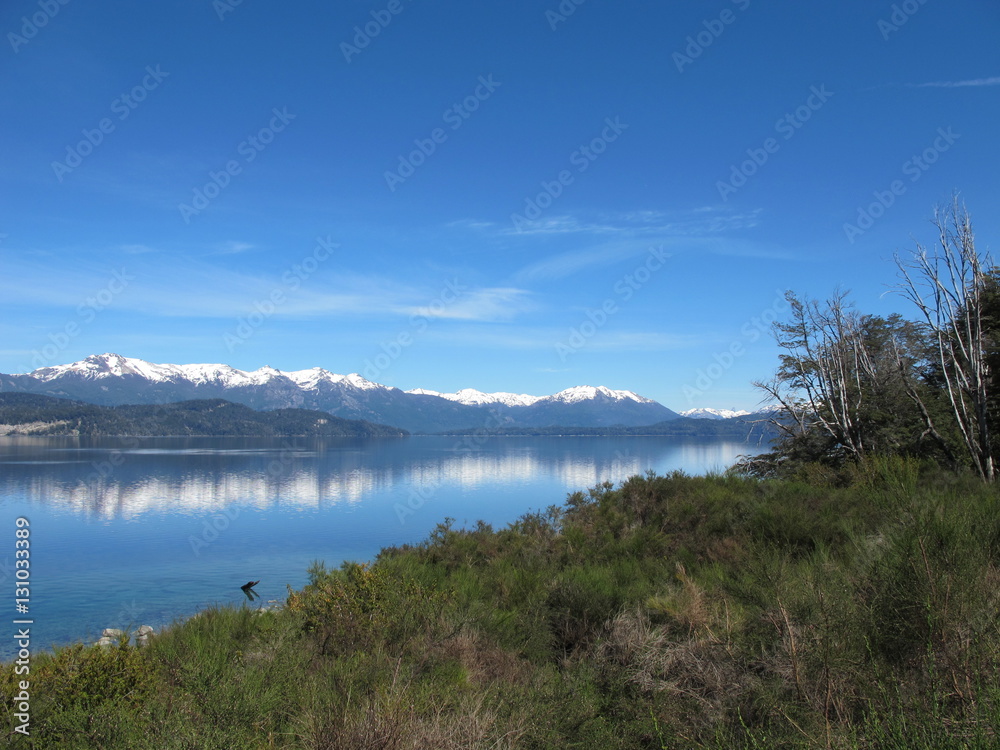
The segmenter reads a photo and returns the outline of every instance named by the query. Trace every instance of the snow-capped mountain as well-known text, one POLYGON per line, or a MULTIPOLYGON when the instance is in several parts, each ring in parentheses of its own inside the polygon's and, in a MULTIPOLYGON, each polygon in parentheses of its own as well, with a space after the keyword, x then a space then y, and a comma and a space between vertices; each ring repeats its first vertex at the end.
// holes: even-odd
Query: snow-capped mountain
POLYGON ((634 401, 638 403, 652 404, 656 402, 638 395, 630 391, 614 390, 601 386, 576 386, 549 396, 536 396, 504 392, 486 393, 471 388, 463 389, 455 393, 444 393, 423 389, 411 389, 405 393, 420 395, 431 395, 468 405, 500 404, 506 406, 530 406, 543 401, 570 404, 593 400, 600 397, 616 401, 634 401))
POLYGON ((407 391, 376 383, 356 374, 338 374, 319 368, 286 372, 269 366, 246 372, 224 364, 156 364, 115 354, 103 354, 65 365, 41 368, 26 374, 0 375, 0 391, 38 393, 105 405, 165 403, 204 398, 222 398, 257 409, 300 408, 323 410, 341 418, 358 419, 400 427, 413 432, 438 432, 505 425, 532 427, 549 426, 596 427, 614 425, 643 426, 678 418, 676 413, 654 401, 628 391, 612 390, 602 386, 580 386, 542 397, 502 392, 484 393, 470 388, 448 394, 422 389, 407 391))
POLYGON ((634 401, 638 403, 656 403, 630 391, 609 389, 603 386, 596 387, 590 386, 576 386, 562 391, 546 398, 567 403, 576 403, 601 397, 614 401, 634 401))
POLYGON ((541 399, 540 397, 523 394, 516 394, 504 392, 486 393, 470 388, 463 389, 455 393, 442 393, 430 390, 417 388, 405 392, 416 395, 429 395, 468 405, 500 404, 506 406, 529 406, 541 399))
POLYGON ((267 365, 254 371, 243 371, 224 364, 191 364, 187 365, 155 364, 138 359, 128 358, 115 354, 91 355, 80 362, 38 369, 28 374, 38 380, 46 382, 69 376, 77 376, 85 379, 120 378, 128 376, 135 376, 153 383, 178 383, 187 381, 197 385, 215 385, 225 387, 236 387, 265 384, 277 378, 287 378, 303 389, 315 389, 323 382, 335 384, 343 383, 365 390, 385 388, 356 374, 338 375, 317 367, 306 370, 283 372, 267 365))
POLYGON ((699 419, 708 419, 717 420, 728 419, 743 416, 749 416, 751 412, 740 410, 733 410, 709 408, 696 408, 680 412, 680 416, 685 417, 699 419))

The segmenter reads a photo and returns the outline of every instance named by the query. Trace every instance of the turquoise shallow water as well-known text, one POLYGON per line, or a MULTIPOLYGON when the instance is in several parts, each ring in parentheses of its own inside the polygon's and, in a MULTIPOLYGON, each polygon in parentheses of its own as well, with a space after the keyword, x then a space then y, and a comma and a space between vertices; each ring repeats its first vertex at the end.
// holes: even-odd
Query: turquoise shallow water
MULTIPOLYGON (((95 641, 104 627, 162 626, 211 604, 248 602, 239 585, 257 579, 258 605, 285 598, 288 586, 302 587, 309 563, 320 558, 333 568, 345 560, 369 560, 384 546, 422 541, 436 524, 451 516, 460 526, 482 520, 502 526, 526 512, 561 503, 569 492, 652 470, 662 473, 679 468, 693 475, 726 468, 741 453, 760 453, 764 445, 724 440, 661 438, 499 438, 462 442, 455 438, 415 437, 391 440, 340 440, 205 438, 114 439, 0 438, 0 592, 0 610, 16 620, 14 583, 15 523, 18 516, 30 519, 31 593, 29 608, 34 649, 80 640, 95 641)), ((0 641, 0 658, 11 658, 14 644, 0 641)))

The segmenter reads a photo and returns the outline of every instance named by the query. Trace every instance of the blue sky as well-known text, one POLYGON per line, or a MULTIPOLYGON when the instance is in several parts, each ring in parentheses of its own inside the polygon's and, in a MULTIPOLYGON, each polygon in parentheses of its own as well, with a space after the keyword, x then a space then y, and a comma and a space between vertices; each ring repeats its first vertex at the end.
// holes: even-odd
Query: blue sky
POLYGON ((713 2, 422 2, 418 0, 282 4, 230 0, 160 3, 14 1, 0 8, 1 57, 0 372, 21 372, 109 351, 162 363, 224 362, 243 369, 321 367, 407 388, 505 390, 542 395, 581 383, 633 390, 679 410, 699 406, 749 408, 760 400, 749 382, 772 374, 778 357, 766 324, 783 313, 783 289, 821 298, 844 286, 866 313, 911 312, 888 288, 894 281, 893 252, 933 241, 932 209, 960 190, 984 251, 999 237, 1000 5, 990 0, 817 3, 717 0, 713 2))

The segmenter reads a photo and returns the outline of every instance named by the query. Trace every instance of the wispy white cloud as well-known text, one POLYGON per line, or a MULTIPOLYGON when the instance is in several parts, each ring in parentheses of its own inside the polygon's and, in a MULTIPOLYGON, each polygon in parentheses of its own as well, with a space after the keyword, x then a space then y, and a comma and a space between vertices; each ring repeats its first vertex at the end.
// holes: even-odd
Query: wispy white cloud
POLYGON ((519 231, 510 226, 493 221, 472 219, 463 219, 452 221, 446 224, 448 228, 465 230, 492 236, 502 236, 510 234, 522 234, 526 236, 550 234, 571 234, 583 231, 596 232, 603 232, 609 229, 598 224, 589 223, 585 224, 573 217, 567 216, 552 216, 542 220, 525 222, 525 228, 519 231))
POLYGON ((701 206, 694 209, 672 212, 650 209, 579 216, 564 214, 550 216, 515 227, 494 222, 470 219, 452 222, 449 226, 489 236, 506 244, 520 240, 529 249, 533 243, 562 236, 578 245, 572 250, 548 255, 525 266, 512 275, 517 284, 559 279, 593 268, 608 266, 648 253, 652 247, 664 246, 668 248, 716 254, 768 258, 772 257, 789 258, 790 254, 730 235, 756 226, 760 219, 761 210, 738 211, 718 206, 701 206))
POLYGON ((605 267, 631 260, 635 261, 647 255, 655 248, 662 254, 671 255, 682 253, 782 260, 793 260, 795 256, 788 252, 768 244, 748 240, 717 237, 681 237, 664 234, 657 236, 609 241, 603 243, 553 255, 525 266, 514 274, 516 282, 524 284, 548 280, 556 280, 594 268, 605 267))
POLYGON ((522 313, 535 309, 536 305, 530 297, 530 293, 521 289, 505 287, 464 290, 449 294, 442 294, 438 299, 427 305, 403 308, 408 315, 419 315, 429 318, 476 321, 491 321, 508 320, 522 313))
POLYGON ((1000 77, 985 78, 956 81, 948 81, 928 82, 916 84, 907 84, 908 87, 918 88, 933 87, 949 88, 964 87, 976 87, 1000 85, 1000 77))
POLYGON ((450 228, 456 228, 472 230, 492 230, 495 226, 494 222, 469 219, 459 219, 447 223, 446 226, 450 228))
POLYGON ((605 266, 649 251, 649 244, 644 241, 631 240, 600 244, 551 256, 530 264, 519 270, 514 276, 519 283, 528 283, 563 278, 592 267, 605 266))
POLYGON ((100 305, 117 311, 132 311, 153 317, 232 319, 266 308, 269 316, 308 319, 341 316, 396 318, 418 314, 431 318, 471 321, 504 321, 537 307, 528 291, 512 287, 483 287, 461 283, 460 279, 439 280, 407 283, 379 275, 365 275, 346 272, 320 273, 304 278, 291 270, 256 275, 195 258, 179 259, 152 253, 106 267, 85 262, 56 268, 41 259, 20 259, 5 265, 5 274, 0 277, 0 297, 7 305, 44 306, 71 316, 89 298, 108 298, 100 305))
POLYGON ((657 210, 639 210, 582 217, 566 214, 548 216, 532 221, 524 221, 515 226, 482 220, 468 219, 451 222, 449 226, 503 236, 521 236, 527 239, 538 236, 578 234, 629 237, 669 234, 677 236, 700 236, 753 227, 758 223, 760 210, 736 212, 715 207, 702 207, 694 210, 682 212, 669 212, 657 210))
POLYGON ((533 221, 524 222, 516 228, 512 227, 502 227, 499 231, 503 234, 523 235, 527 236, 538 235, 556 235, 585 233, 606 235, 620 233, 624 231, 636 231, 636 229, 625 230, 621 227, 605 223, 585 221, 569 216, 555 216, 533 221))

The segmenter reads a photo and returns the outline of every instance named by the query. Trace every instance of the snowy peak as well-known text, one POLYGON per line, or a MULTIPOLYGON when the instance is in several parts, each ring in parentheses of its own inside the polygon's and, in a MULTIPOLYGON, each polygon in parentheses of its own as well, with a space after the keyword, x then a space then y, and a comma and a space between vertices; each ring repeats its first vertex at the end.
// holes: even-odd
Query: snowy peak
POLYGON ((493 394, 487 394, 478 390, 470 388, 460 390, 454 394, 448 394, 453 397, 450 399, 461 403, 472 405, 478 405, 497 402, 493 394))
POLYGON ((423 389, 412 389, 406 393, 417 395, 428 395, 435 396, 466 405, 478 406, 492 404, 500 404, 508 406, 529 406, 540 400, 540 397, 523 394, 516 394, 505 392, 486 393, 470 388, 466 388, 454 393, 442 393, 435 391, 423 389))
POLYGON ((345 375, 336 374, 319 367, 315 367, 307 370, 285 372, 281 373, 303 390, 317 390, 322 384, 333 385, 344 385, 361 390, 370 390, 387 387, 368 380, 356 373, 345 375))
POLYGON ((480 405, 499 404, 509 406, 530 406, 540 402, 556 402, 570 404, 598 400, 608 400, 616 402, 631 401, 643 404, 651 404, 656 402, 629 391, 613 390, 603 386, 576 386, 551 395, 542 397, 504 392, 485 393, 471 388, 462 389, 455 393, 445 393, 424 389, 413 389, 405 392, 416 395, 431 395, 467 405, 480 405))
POLYGON ((360 390, 369 390, 382 389, 391 390, 390 387, 370 381, 356 373, 352 373, 346 376, 334 376, 340 378, 339 382, 349 385, 360 390))
POLYGON ((317 367, 300 371, 284 372, 268 365, 253 371, 243 371, 224 364, 155 364, 140 359, 128 358, 112 353, 92 355, 81 361, 65 365, 37 369, 28 375, 42 381, 49 381, 66 376, 76 376, 88 379, 134 376, 155 383, 168 383, 187 382, 197 385, 209 385, 225 387, 239 387, 264 385, 279 379, 287 379, 302 389, 311 390, 323 383, 346 385, 362 390, 369 390, 386 387, 367 380, 358 374, 339 375, 317 367))
POLYGON ((545 400, 559 401, 565 403, 576 403, 584 401, 602 399, 617 401, 634 401, 638 403, 655 403, 650 399, 645 398, 631 391, 613 390, 603 386, 576 386, 562 391, 546 398, 545 400))
POLYGON ((76 375, 89 379, 95 379, 113 377, 136 376, 149 380, 160 381, 169 380, 174 366, 155 365, 141 360, 128 358, 112 353, 98 355, 92 355, 81 361, 65 365, 41 368, 30 373, 35 379, 46 381, 68 375, 76 375))
POLYGON ((455 401, 467 404, 501 404, 509 406, 529 406, 539 401, 540 397, 524 394, 518 394, 507 392, 484 393, 474 389, 464 389, 457 392, 455 401))
POLYGON ((41 381, 48 381, 67 376, 74 376, 90 379, 133 376, 154 383, 173 383, 187 381, 198 385, 211 384, 229 387, 263 384, 280 373, 268 366, 251 373, 241 371, 224 364, 192 364, 188 365, 154 364, 144 360, 124 357, 111 353, 92 355, 81 361, 65 365, 41 368, 28 374, 41 381))
POLYGON ((329 382, 332 376, 338 377, 319 367, 315 367, 310 369, 298 371, 289 371, 284 375, 301 388, 308 390, 316 389, 320 383, 329 382))
MULTIPOLYGON (((219 364, 205 364, 203 365, 182 365, 173 367, 175 374, 197 384, 220 382, 234 384, 241 379, 247 379, 245 374, 227 365, 219 364)), ((165 369, 171 366, 161 366, 165 369)))
POLYGON ((718 420, 750 415, 751 412, 740 410, 734 410, 707 408, 696 408, 680 412, 681 417, 718 420))

